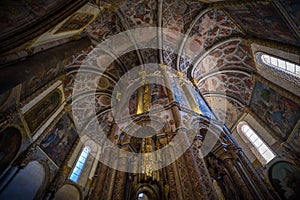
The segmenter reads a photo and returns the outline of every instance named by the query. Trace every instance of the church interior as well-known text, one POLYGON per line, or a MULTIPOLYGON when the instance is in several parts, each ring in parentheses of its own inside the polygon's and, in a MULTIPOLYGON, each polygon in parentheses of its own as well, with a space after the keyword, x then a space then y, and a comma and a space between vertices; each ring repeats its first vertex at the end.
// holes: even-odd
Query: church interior
POLYGON ((64 0, 22 0, 16 1, 2 0, 0 6, 0 176, 0 200, 54 199, 59 200, 190 200, 211 199, 215 200, 266 199, 300 200, 300 0, 64 0))

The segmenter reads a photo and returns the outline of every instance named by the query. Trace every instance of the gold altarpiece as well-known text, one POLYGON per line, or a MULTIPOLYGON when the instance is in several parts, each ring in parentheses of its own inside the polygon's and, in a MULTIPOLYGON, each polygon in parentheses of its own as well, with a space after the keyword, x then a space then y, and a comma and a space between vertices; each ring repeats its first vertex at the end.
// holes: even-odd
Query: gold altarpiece
MULTIPOLYGON (((157 119, 165 120, 160 131, 148 137, 138 138, 126 133, 131 127, 121 128, 114 123, 107 137, 122 149, 127 151, 146 154, 160 149, 167 145, 171 144, 174 137, 180 135, 184 143, 190 145, 178 159, 174 159, 176 152, 182 147, 179 143, 172 146, 174 153, 170 155, 153 156, 150 154, 139 161, 135 160, 119 154, 114 155, 108 150, 104 148, 101 156, 103 160, 115 160, 115 166, 123 166, 128 162, 132 162, 134 167, 141 167, 141 173, 129 173, 113 169, 100 162, 91 186, 92 190, 87 199, 111 199, 116 200, 149 199, 153 200, 182 199, 186 200, 205 199, 276 199, 272 191, 268 188, 235 142, 227 128, 210 113, 205 112, 198 105, 197 100, 188 88, 194 87, 192 82, 184 81, 181 73, 177 74, 179 78, 178 82, 171 81, 171 76, 162 69, 163 78, 162 82, 168 88, 172 88, 172 90, 160 87, 165 92, 167 100, 159 102, 163 112, 158 109, 150 114, 162 113, 163 117, 157 119), (153 165, 163 165, 171 159, 175 160, 170 164, 157 170, 153 170, 153 165), (217 138, 213 146, 209 146, 206 141, 215 137, 217 138), (184 102, 178 102, 182 98, 184 102), (179 92, 182 94, 174 94, 179 92)), ((135 101, 130 120, 142 126, 147 126, 151 120, 157 120, 149 115, 150 107, 154 105, 153 101, 162 97, 158 95, 156 89, 153 95, 153 90, 157 85, 150 84, 145 81, 136 91, 136 98, 129 97, 135 101)), ((122 95, 118 94, 119 101, 122 101, 122 95)), ((141 71, 139 75, 144 77, 145 73, 141 71)), ((151 128, 143 129, 152 132, 151 128)))

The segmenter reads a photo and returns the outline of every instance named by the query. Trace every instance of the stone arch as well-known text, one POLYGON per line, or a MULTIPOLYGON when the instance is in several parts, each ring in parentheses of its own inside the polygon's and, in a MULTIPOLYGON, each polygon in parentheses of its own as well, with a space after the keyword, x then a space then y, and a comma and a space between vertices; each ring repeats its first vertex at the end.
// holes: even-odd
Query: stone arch
POLYGON ((0 174, 2 174, 5 170, 12 162, 18 153, 22 143, 22 135, 19 129, 18 129, 14 127, 7 127, 1 131, 0 134, 0 174))
POLYGON ((56 193, 54 198, 52 199, 57 200, 63 200, 67 199, 78 200, 82 200, 83 198, 83 194, 80 188, 74 184, 64 184, 56 193))
POLYGON ((135 198, 133 199, 144 200, 158 200, 160 196, 159 191, 159 189, 157 185, 141 184, 143 185, 141 185, 137 188, 135 198), (144 197, 142 199, 140 195, 141 194, 143 194, 144 197))
POLYGON ((34 161, 29 162, 27 166, 23 169, 20 170, 12 180, 6 187, 4 191, 0 194, 0 199, 13 199, 11 200, 18 199, 35 199, 41 192, 45 186, 47 182, 47 177, 48 175, 47 170, 44 165, 44 164, 36 160, 32 160, 34 161))

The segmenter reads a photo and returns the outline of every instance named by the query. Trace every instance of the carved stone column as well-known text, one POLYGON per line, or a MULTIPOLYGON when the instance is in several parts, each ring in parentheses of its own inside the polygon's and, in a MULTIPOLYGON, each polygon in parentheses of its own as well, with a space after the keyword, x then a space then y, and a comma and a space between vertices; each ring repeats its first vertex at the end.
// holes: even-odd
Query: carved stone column
POLYGON ((166 170, 168 183, 169 189, 169 199, 176 200, 178 199, 178 195, 176 189, 176 182, 175 173, 173 168, 173 164, 172 164, 168 166, 167 165, 166 170))
MULTIPOLYGON (((98 200, 102 195, 102 191, 105 184, 106 174, 107 176, 108 170, 108 166, 107 166, 104 164, 99 162, 98 167, 97 174, 95 176, 95 180, 94 189, 89 199, 93 199, 98 200)), ((105 154, 102 154, 104 160, 109 160, 109 155, 104 153, 105 154)))
MULTIPOLYGON (((111 176, 114 172, 114 169, 112 169, 106 165, 104 163, 108 163, 115 160, 115 155, 112 155, 112 151, 110 147, 105 147, 105 144, 103 144, 104 149, 103 149, 100 160, 104 161, 103 162, 102 164, 100 161, 98 164, 97 171, 94 177, 93 184, 93 190, 88 198, 88 199, 95 200, 93 199, 98 200, 102 199, 104 200, 108 199, 109 194, 110 190, 112 193, 111 185, 110 183, 115 180, 112 180, 111 176)), ((117 130, 117 124, 113 124, 110 131, 107 135, 107 138, 112 141, 114 137, 117 130)))
MULTIPOLYGON (((176 160, 176 164, 179 177, 179 181, 178 183, 181 187, 183 199, 216 199, 217 196, 213 188, 212 181, 209 174, 205 164, 198 151, 198 148, 195 143, 192 143, 186 151, 180 158, 176 160)), ((178 130, 177 134, 185 135, 185 137, 186 141, 181 142, 189 144, 189 139, 195 134, 189 135, 186 131, 178 130)))
POLYGON ((275 193, 271 193, 269 188, 267 187, 265 183, 254 168, 248 159, 240 149, 238 149, 237 154, 237 155, 239 158, 241 166, 246 172, 247 174, 250 178, 249 180, 251 180, 251 185, 254 189, 256 191, 255 193, 257 196, 257 198, 271 199, 275 199, 278 198, 276 194, 275 196, 275 193))
MULTIPOLYGON (((116 174, 116 178, 114 183, 113 196, 113 200, 123 200, 125 195, 125 191, 127 178, 127 173, 122 171, 117 171, 116 174)), ((121 157, 117 160, 119 160, 118 165, 123 166, 125 166, 128 158, 124 157, 121 157)))
POLYGON ((198 153, 198 151, 197 147, 193 145, 185 152, 184 156, 186 164, 186 168, 187 168, 189 173, 190 181, 193 186, 193 194, 195 199, 217 199, 217 196, 214 189, 213 188, 212 181, 210 178, 210 176, 203 160, 198 153))
POLYGON ((238 194, 241 199, 254 199, 254 198, 247 187, 247 186, 239 172, 236 166, 236 161, 234 158, 228 157, 223 160, 225 166, 233 180, 237 188, 239 189, 238 194))
MULTIPOLYGON (((224 169, 229 176, 227 182, 230 181, 234 187, 230 189, 233 189, 240 199, 274 199, 274 196, 270 192, 266 185, 259 176, 249 161, 244 155, 240 148, 238 148, 233 145, 229 145, 225 147, 217 152, 217 156, 221 159, 224 164, 224 169)), ((222 177, 226 178, 225 176, 222 177)), ((227 188, 226 192, 227 194, 227 188)))

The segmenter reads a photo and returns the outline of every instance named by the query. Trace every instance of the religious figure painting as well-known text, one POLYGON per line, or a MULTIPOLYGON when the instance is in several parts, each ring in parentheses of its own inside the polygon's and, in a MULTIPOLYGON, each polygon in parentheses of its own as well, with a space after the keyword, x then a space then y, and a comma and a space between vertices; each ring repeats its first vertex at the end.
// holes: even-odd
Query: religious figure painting
POLYGON ((68 19, 55 33, 56 34, 57 34, 70 31, 74 31, 79 30, 83 28, 92 20, 94 16, 93 14, 85 13, 76 13, 68 19))
POLYGON ((271 88, 267 85, 263 83, 258 81, 255 85, 254 90, 250 104, 251 109, 256 113, 257 113, 260 118, 274 130, 276 134, 284 140, 288 138, 300 117, 300 107, 297 103, 290 99, 283 96, 271 88))
POLYGON ((300 192, 299 188, 300 182, 300 169, 294 165, 288 162, 282 161, 280 161, 271 166, 269 170, 269 175, 270 181, 274 188, 278 193, 281 197, 282 199, 291 200, 296 200, 300 199, 300 192))
POLYGON ((61 166, 61 165, 65 159, 76 139, 77 138, 77 134, 75 130, 71 125, 71 121, 66 113, 55 125, 40 143, 40 146, 45 153, 58 165, 56 166, 61 166))

